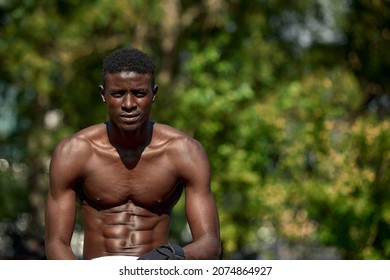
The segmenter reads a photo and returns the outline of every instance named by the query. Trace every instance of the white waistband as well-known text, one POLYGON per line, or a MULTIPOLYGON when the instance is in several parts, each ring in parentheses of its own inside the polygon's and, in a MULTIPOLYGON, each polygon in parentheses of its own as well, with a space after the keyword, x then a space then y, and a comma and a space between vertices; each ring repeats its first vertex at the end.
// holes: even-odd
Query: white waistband
POLYGON ((119 256, 103 256, 92 259, 93 260, 136 260, 140 257, 136 256, 123 256, 117 255, 119 256))

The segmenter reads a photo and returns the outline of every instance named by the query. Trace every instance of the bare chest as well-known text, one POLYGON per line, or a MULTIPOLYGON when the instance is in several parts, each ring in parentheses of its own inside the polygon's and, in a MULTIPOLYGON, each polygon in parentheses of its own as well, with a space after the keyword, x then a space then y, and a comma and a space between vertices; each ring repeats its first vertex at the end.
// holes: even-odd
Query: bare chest
POLYGON ((85 177, 83 181, 83 191, 85 196, 90 202, 98 207, 116 207, 131 202, 138 206, 145 208, 163 208, 170 209, 177 201, 181 194, 181 187, 178 186, 180 182, 174 168, 174 164, 163 154, 150 154, 146 153, 139 157, 126 156, 115 154, 107 154, 96 152, 88 162, 85 169, 85 177))

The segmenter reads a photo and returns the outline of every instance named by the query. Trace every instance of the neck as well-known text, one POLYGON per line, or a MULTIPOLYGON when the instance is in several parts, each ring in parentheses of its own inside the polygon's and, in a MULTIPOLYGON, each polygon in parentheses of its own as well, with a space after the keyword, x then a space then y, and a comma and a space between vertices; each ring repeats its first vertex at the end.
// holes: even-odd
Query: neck
POLYGON ((152 130, 153 122, 145 122, 140 128, 132 130, 124 131, 118 128, 115 124, 111 122, 107 122, 106 127, 109 140, 113 147, 120 149, 134 150, 143 149, 151 142, 152 134, 152 130))

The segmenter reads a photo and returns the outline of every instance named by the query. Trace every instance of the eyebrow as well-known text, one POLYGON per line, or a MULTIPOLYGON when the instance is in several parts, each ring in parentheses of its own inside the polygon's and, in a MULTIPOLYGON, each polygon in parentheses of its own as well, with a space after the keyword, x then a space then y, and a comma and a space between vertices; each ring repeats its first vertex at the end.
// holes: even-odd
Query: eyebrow
POLYGON ((109 91, 111 94, 116 93, 122 93, 127 91, 123 89, 112 89, 109 91))
MULTIPOLYGON (((142 88, 137 88, 130 90, 130 92, 141 93, 148 93, 148 89, 146 88, 144 88, 140 87, 142 88)), ((125 89, 115 89, 115 88, 108 91, 112 94, 113 93, 122 93, 128 91, 125 89)))

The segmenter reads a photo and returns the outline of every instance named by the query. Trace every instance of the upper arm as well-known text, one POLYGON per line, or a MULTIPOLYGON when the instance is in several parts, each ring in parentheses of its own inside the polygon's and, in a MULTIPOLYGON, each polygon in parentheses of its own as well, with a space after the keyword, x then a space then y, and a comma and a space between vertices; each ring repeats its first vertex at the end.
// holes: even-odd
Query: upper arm
POLYGON ((217 251, 220 249, 218 248, 220 240, 219 231, 219 219, 216 205, 210 184, 211 177, 210 164, 207 155, 205 151, 199 142, 194 140, 188 143, 184 153, 182 153, 181 170, 186 187, 185 190, 185 206, 187 219, 192 235, 194 241, 205 239, 204 246, 215 246, 217 251))
POLYGON ((81 166, 82 162, 84 146, 77 141, 67 139, 60 143, 56 148, 52 156, 49 173, 50 181, 50 187, 48 192, 45 219, 45 241, 50 255, 50 248, 55 251, 58 245, 70 246, 70 244, 74 228, 76 216, 76 211, 77 207, 75 187, 78 181, 82 176, 82 170, 81 166))

